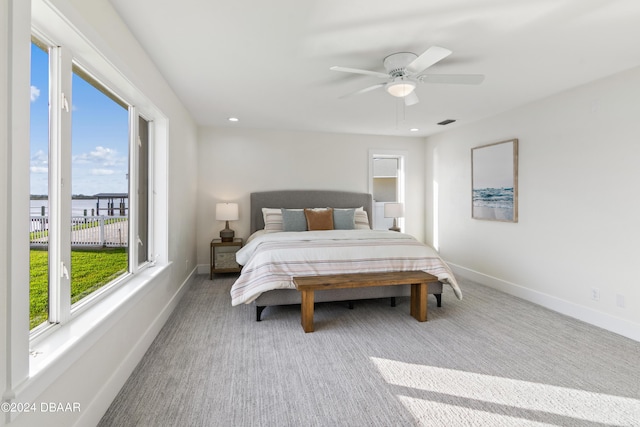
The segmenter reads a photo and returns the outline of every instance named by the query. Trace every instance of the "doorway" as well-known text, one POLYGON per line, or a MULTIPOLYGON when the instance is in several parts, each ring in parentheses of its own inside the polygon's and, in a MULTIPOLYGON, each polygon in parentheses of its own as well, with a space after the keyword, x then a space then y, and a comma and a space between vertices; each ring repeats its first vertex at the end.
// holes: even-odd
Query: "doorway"
MULTIPOLYGON (((369 154, 370 165, 369 170, 369 191, 373 196, 373 229, 384 230, 392 228, 394 219, 384 217, 384 205, 387 203, 404 203, 405 199, 404 189, 405 173, 405 163, 406 153, 394 151, 382 150, 371 150, 369 154)), ((404 229, 404 218, 397 218, 399 228, 404 229)))

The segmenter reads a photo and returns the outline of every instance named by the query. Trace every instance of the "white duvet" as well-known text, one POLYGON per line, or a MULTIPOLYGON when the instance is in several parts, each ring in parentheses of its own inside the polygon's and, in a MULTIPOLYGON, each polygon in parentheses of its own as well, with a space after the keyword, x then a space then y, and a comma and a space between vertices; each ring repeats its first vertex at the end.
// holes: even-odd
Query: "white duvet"
POLYGON ((440 258, 434 249, 418 241, 410 235, 390 231, 372 230, 331 230, 326 231, 282 232, 270 233, 258 232, 251 236, 247 244, 236 253, 236 261, 243 266, 242 273, 231 288, 232 306, 252 302, 262 293, 274 289, 295 288, 292 282, 293 277, 298 276, 374 272, 403 271, 425 271, 437 277, 442 282, 450 285, 460 300, 462 295, 454 276, 448 265, 440 258))

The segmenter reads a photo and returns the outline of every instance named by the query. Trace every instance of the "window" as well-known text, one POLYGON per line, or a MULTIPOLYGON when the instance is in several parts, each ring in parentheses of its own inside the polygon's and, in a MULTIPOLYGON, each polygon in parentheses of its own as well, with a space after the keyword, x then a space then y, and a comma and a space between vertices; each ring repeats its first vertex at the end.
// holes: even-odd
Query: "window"
POLYGON ((137 217, 138 223, 138 257, 137 262, 139 267, 148 261, 151 255, 149 251, 150 244, 150 234, 149 229, 150 225, 149 216, 149 159, 150 155, 149 146, 149 122, 143 118, 139 116, 138 129, 139 140, 137 151, 138 149, 137 192, 138 213, 137 217))
POLYGON ((48 254, 48 231, 49 207, 48 203, 49 173, 49 63, 48 46, 34 38, 31 47, 30 136, 30 243, 30 329, 48 321, 49 299, 48 285, 49 281, 48 254))
POLYGON ((74 65, 72 80, 73 103, 71 109, 72 130, 71 137, 71 260, 71 305, 75 304, 128 271, 129 221, 129 147, 128 106, 119 100, 96 80, 74 65))
POLYGON ((35 334, 51 324, 64 323, 73 317, 74 313, 89 306, 104 292, 145 266, 151 254, 149 186, 151 148, 149 138, 152 123, 141 117, 136 108, 125 101, 93 74, 85 70, 74 57, 72 49, 41 41, 40 37, 33 37, 32 44, 30 175, 31 208, 30 253, 30 327, 35 334))

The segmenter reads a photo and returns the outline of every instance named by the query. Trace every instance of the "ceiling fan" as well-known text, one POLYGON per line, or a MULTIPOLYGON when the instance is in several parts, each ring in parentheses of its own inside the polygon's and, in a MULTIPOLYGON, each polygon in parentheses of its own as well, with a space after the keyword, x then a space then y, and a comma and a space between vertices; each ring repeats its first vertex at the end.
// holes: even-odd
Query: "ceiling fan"
POLYGON ((403 98, 406 106, 417 104, 419 100, 414 90, 419 83, 480 84, 484 79, 484 75, 476 74, 444 74, 440 75, 428 74, 422 74, 426 69, 450 55, 453 51, 437 46, 432 46, 420 55, 408 52, 401 52, 392 54, 384 58, 383 63, 386 73, 336 66, 330 67, 330 70, 351 73, 369 75, 387 80, 386 82, 374 85, 344 96, 341 98, 368 92, 376 89, 383 88, 392 96, 403 98))

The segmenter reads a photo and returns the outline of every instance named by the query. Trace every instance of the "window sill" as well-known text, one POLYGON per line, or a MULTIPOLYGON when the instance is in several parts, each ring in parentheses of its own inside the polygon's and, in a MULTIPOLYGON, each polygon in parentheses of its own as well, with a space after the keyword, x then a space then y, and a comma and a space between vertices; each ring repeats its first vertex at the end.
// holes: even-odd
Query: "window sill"
POLYGON ((29 378, 15 390, 16 397, 21 401, 34 401, 41 392, 51 384, 71 366, 107 332, 134 306, 151 290, 156 279, 169 272, 170 264, 158 265, 144 270, 121 286, 111 292, 89 309, 83 311, 66 324, 53 326, 54 330, 50 331, 44 336, 35 341, 30 348, 29 365, 29 378))

